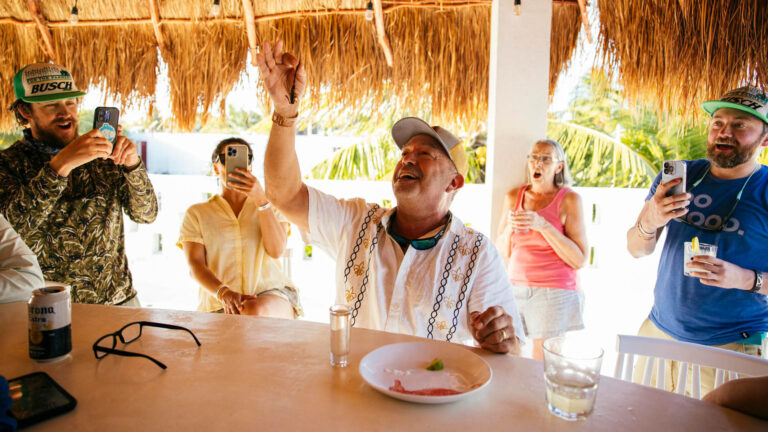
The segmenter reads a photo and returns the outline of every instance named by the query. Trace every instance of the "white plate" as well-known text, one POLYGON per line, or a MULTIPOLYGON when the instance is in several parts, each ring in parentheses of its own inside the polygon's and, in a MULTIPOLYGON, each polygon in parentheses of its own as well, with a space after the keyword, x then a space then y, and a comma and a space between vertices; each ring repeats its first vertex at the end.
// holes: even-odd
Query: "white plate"
POLYGON ((367 354, 360 363, 359 370, 364 380, 375 389, 391 397, 411 402, 435 404, 451 402, 463 399, 477 392, 491 381, 492 373, 488 364, 480 357, 461 345, 441 342, 409 342, 383 346, 367 354), (403 387, 407 390, 420 390, 430 388, 448 388, 463 392, 455 395, 434 396, 410 394, 389 390, 395 384, 395 380, 400 380, 403 387), (443 371, 429 371, 425 369, 435 358, 441 358, 444 364, 443 371))

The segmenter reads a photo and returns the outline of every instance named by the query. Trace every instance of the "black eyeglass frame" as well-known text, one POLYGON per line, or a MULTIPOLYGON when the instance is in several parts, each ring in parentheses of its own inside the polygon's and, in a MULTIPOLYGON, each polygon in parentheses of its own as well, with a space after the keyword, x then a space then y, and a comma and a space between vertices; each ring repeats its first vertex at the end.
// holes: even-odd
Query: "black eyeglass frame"
POLYGON ((110 354, 128 357, 140 357, 148 359, 163 369, 167 369, 166 365, 150 356, 144 354, 121 350, 115 348, 118 338, 122 344, 129 344, 141 338, 144 326, 169 329, 172 330, 182 330, 188 332, 195 340, 198 347, 202 345, 192 331, 184 327, 168 324, 145 321, 135 321, 125 325, 119 330, 113 333, 108 334, 101 337, 93 344, 92 348, 96 359, 100 360, 110 354), (133 325, 139 325, 138 335, 128 340, 122 334, 124 330, 133 325), (99 346, 100 342, 109 337, 113 338, 111 348, 99 346))

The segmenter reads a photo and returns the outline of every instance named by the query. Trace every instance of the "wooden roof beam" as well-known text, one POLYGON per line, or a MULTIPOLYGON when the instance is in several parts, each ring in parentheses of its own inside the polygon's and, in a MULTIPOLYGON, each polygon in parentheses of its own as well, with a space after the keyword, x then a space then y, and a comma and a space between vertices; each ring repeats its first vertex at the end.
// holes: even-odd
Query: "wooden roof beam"
POLYGON ((166 50, 166 46, 163 34, 160 26, 161 24, 159 9, 157 0, 148 0, 149 7, 154 31, 158 46, 162 54, 166 50))
POLYGON ((393 54, 386 33, 384 23, 384 15, 382 5, 382 0, 373 0, 374 12, 375 25, 377 33, 377 37, 378 41, 381 46, 385 56, 387 64, 390 68, 393 67, 393 54))
POLYGON ((243 17, 245 22, 248 40, 250 54, 251 54, 252 65, 257 66, 257 62, 256 58, 259 50, 259 42, 255 24, 255 12, 251 0, 242 0, 244 15, 243 17))
POLYGON ((45 50, 50 60, 58 63, 58 58, 55 51, 52 36, 46 20, 43 16, 40 7, 39 0, 27 0, 29 11, 32 16, 44 42, 45 50))

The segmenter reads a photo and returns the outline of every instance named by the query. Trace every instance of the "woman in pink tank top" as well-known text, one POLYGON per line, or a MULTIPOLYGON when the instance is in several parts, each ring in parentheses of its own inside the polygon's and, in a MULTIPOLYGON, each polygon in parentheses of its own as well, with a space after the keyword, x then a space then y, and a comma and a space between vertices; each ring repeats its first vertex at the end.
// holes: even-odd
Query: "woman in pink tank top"
POLYGON ((583 295, 578 286, 576 270, 582 267, 586 260, 587 243, 580 196, 566 186, 571 181, 563 148, 555 140, 539 140, 531 149, 526 166, 527 185, 508 191, 496 243, 507 265, 508 276, 515 292, 515 298, 527 336, 533 340, 533 358, 543 359, 542 346, 544 339, 582 328, 583 295))

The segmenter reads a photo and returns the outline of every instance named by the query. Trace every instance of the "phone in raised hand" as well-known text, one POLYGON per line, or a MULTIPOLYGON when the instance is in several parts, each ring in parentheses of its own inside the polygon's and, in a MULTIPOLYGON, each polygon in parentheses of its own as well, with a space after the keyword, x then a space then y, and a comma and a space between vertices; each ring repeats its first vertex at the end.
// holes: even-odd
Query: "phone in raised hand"
POLYGON ((114 107, 97 107, 94 113, 94 118, 93 129, 99 130, 104 136, 108 140, 113 144, 115 143, 118 129, 119 109, 114 107))
POLYGON ((670 189, 668 191, 666 195, 669 196, 682 194, 686 192, 687 166, 683 160, 667 160, 663 162, 662 177, 662 182, 667 183, 677 178, 682 179, 679 183, 670 189))
POLYGON ((227 146, 226 151, 225 165, 226 169, 227 177, 226 176, 228 182, 239 183, 243 183, 235 179, 237 177, 230 177, 230 174, 235 173, 238 168, 245 170, 248 170, 248 148, 246 145, 238 144, 235 144, 227 146))

